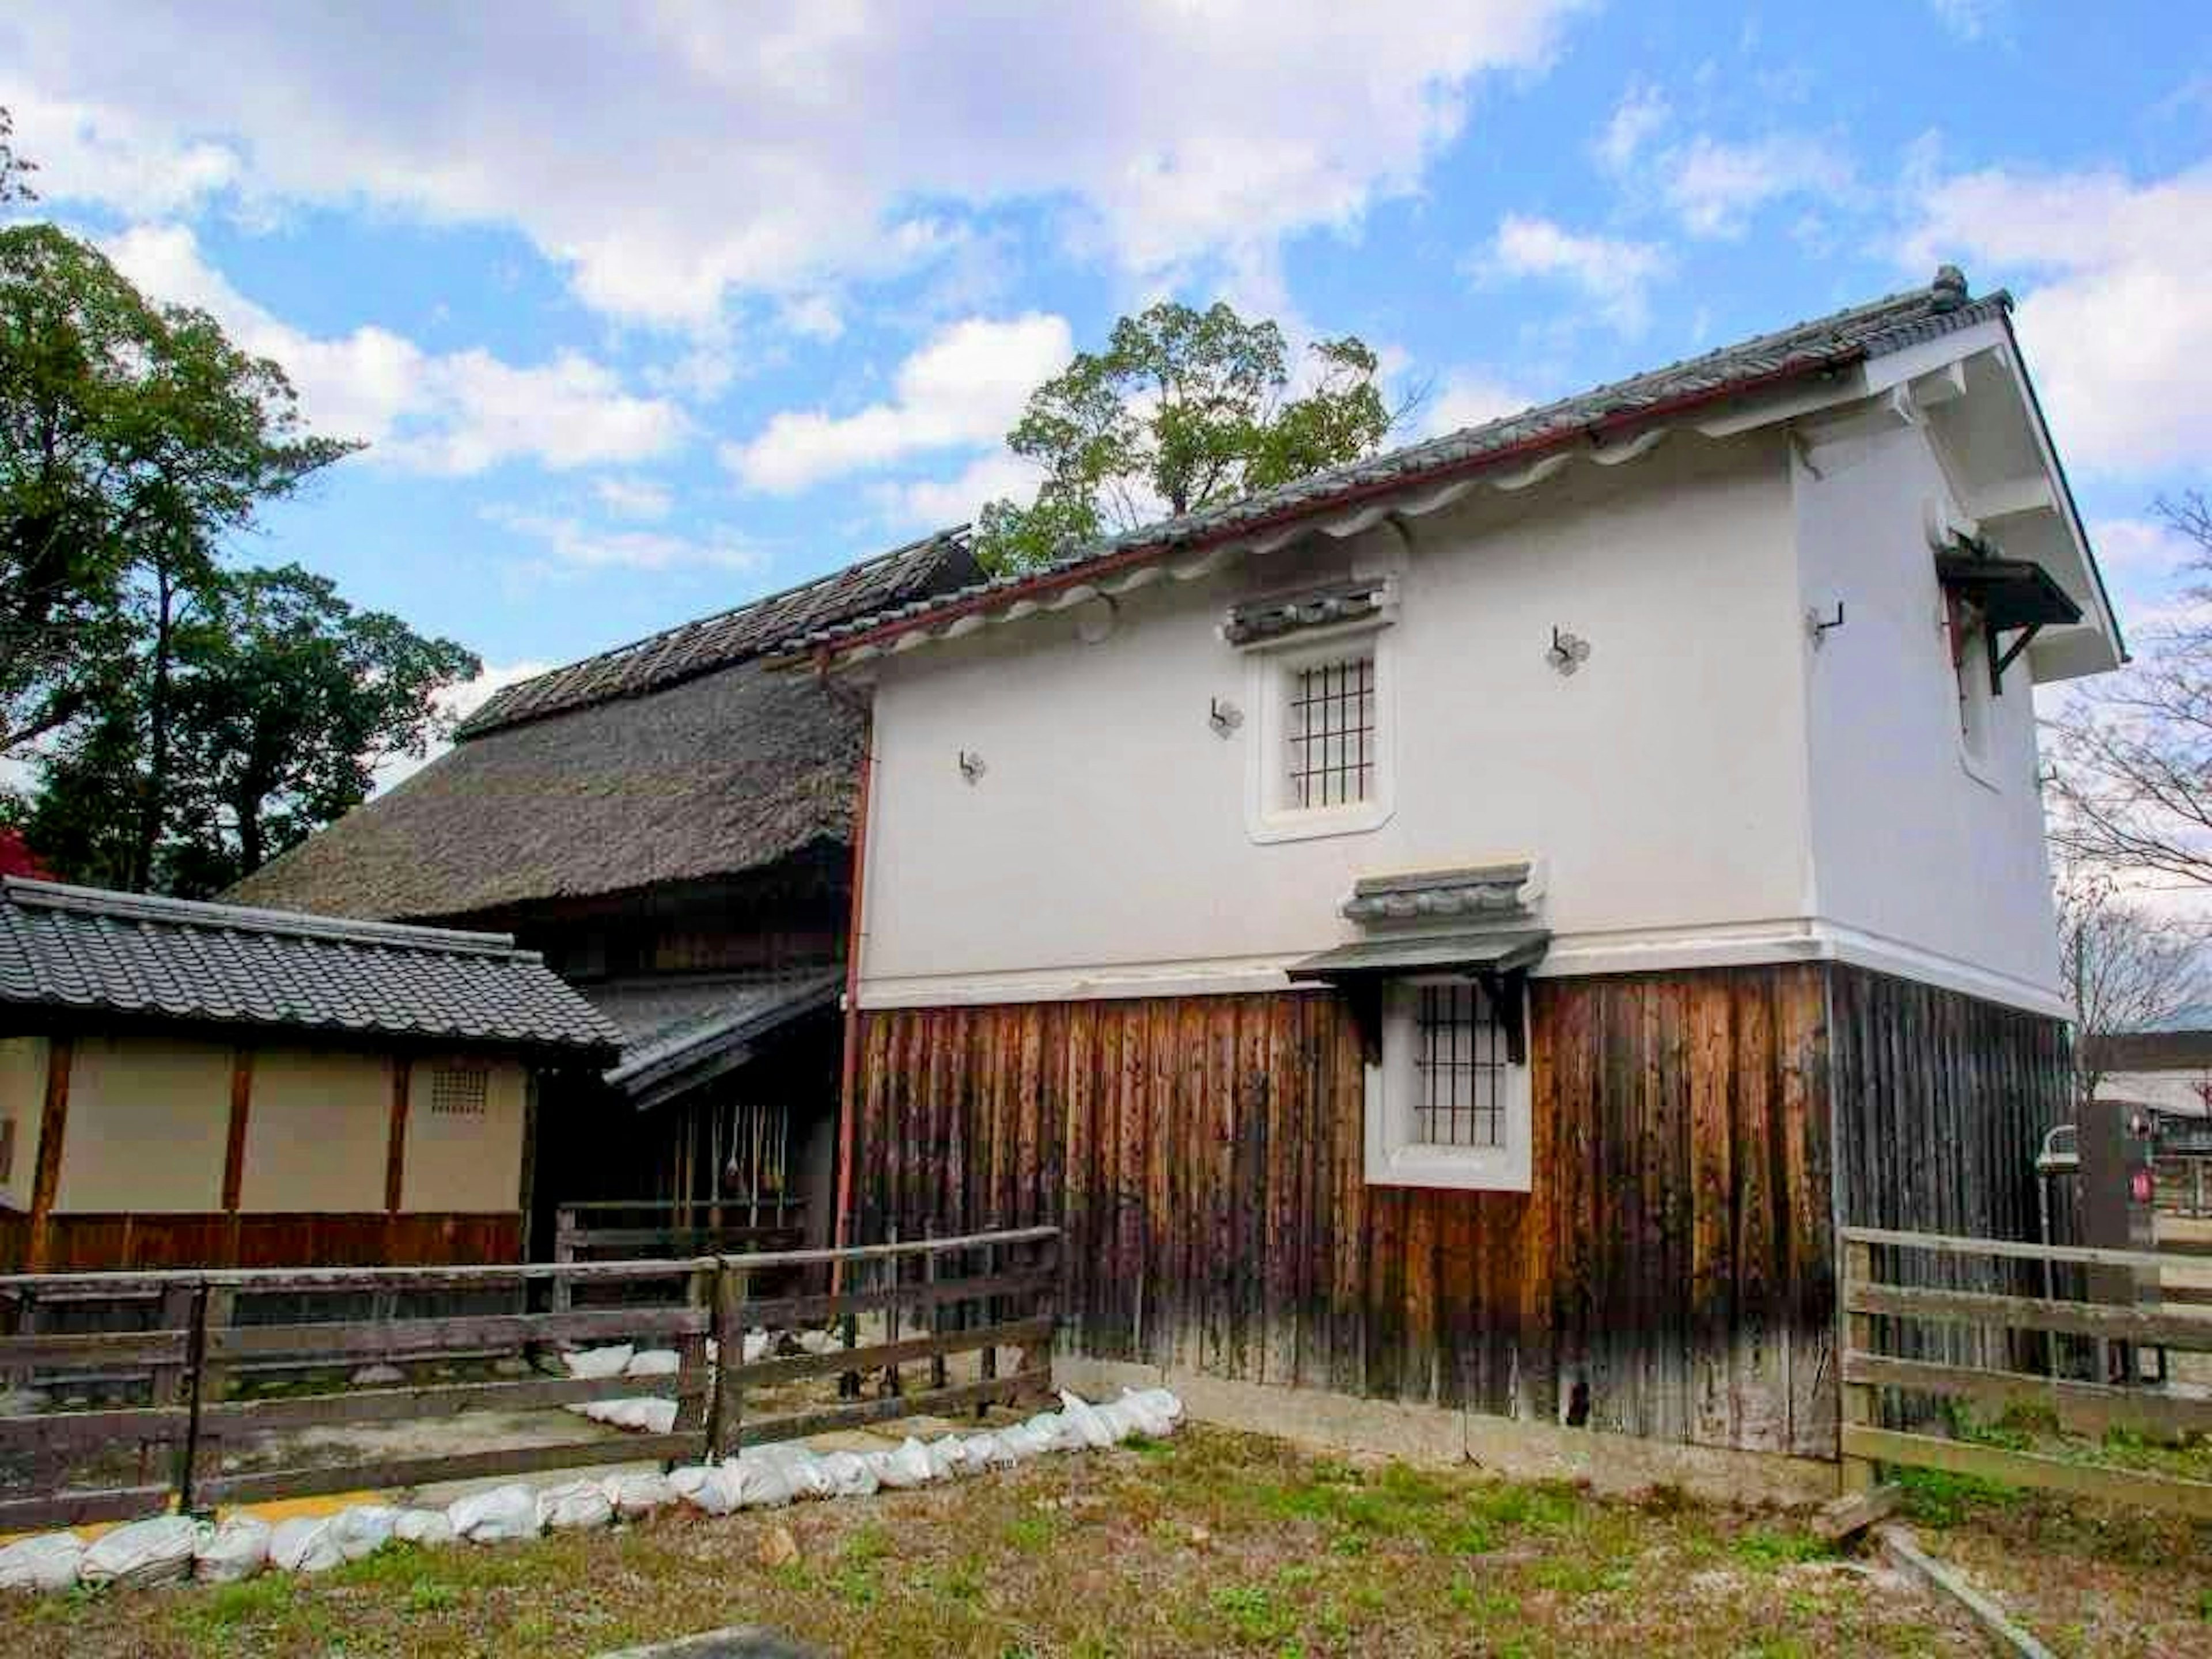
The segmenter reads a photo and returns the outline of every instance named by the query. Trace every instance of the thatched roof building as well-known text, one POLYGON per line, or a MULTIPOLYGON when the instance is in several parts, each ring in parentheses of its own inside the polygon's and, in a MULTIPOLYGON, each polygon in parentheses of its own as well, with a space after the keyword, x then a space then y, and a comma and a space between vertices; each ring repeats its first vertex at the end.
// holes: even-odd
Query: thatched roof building
POLYGON ((805 675, 768 671, 761 659, 799 637, 843 619, 903 605, 975 579, 975 566, 957 532, 918 542, 724 614, 702 619, 507 688, 463 726, 449 753, 240 882, 228 896, 244 904, 381 920, 522 919, 543 906, 744 876, 814 852, 842 848, 848 836, 860 743, 859 716, 805 675))

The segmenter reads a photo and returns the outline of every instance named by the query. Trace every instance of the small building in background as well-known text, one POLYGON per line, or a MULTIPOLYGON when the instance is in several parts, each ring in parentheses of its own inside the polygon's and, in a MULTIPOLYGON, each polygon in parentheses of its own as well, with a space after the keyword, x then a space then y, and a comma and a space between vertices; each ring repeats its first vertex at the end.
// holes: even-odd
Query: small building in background
POLYGON ((602 1073, 565 1076, 542 1120, 536 1157, 532 1254, 552 1249, 559 1206, 580 1202, 672 1210, 676 1224, 773 1216, 825 1243, 832 1228, 851 830, 866 723, 854 698, 804 672, 775 672, 768 662, 811 630, 946 592, 977 574, 964 537, 935 536, 506 688, 461 726, 451 751, 245 879, 228 897, 283 909, 513 933, 620 1028, 623 1051, 602 1073))
POLYGON ((168 1267, 412 1265, 514 1261, 521 1250, 532 1121, 544 1079, 609 1063, 621 1038, 611 1023, 507 935, 331 920, 6 878, 0 880, 0 1270, 52 1272, 168 1267))

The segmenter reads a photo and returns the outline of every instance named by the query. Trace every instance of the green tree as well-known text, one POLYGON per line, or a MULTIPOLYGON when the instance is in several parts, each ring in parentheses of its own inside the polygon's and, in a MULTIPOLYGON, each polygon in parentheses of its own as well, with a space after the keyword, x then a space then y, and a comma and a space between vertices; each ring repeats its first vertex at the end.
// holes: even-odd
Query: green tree
POLYGON ((13 120, 10 112, 5 106, 0 106, 0 207, 13 202, 29 202, 36 199, 36 193, 27 182, 28 174, 37 170, 35 164, 21 157, 12 148, 13 120))
POLYGON ((1247 321, 1224 302, 1203 310, 1166 301, 1116 324, 1103 353, 1079 353, 1065 370, 1035 391, 1007 441, 1015 453, 1040 465, 1045 476, 1032 504, 995 500, 981 511, 976 532, 977 554, 994 569, 1022 569, 1046 563, 1065 544, 1224 502, 1374 452, 1404 414, 1385 405, 1376 353, 1354 337, 1320 342, 1310 348, 1312 371, 1306 388, 1292 396, 1287 346, 1276 323, 1247 321))
POLYGON ((220 573, 166 621, 167 662, 149 649, 124 684, 106 687, 98 718, 83 722, 45 763, 24 828, 29 844, 76 880, 196 896, 218 891, 362 801, 379 763, 404 754, 418 755, 450 725, 436 701, 438 692, 482 671, 477 657, 450 641, 421 637, 389 613, 355 610, 328 580, 295 566, 220 573))
POLYGON ((105 661, 133 636, 128 605, 136 580, 165 566, 171 581, 188 584, 213 565, 207 551, 253 521, 257 510, 356 447, 306 433, 288 380, 275 364, 238 350, 204 312, 151 303, 95 249, 45 222, 0 228, 0 750, 13 750, 87 713, 100 687, 105 661))

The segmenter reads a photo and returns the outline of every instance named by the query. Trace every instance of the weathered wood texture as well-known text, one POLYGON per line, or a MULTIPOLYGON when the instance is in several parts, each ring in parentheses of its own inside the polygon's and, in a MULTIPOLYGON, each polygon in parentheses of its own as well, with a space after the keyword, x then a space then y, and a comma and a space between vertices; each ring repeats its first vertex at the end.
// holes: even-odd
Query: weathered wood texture
POLYGON ((1536 982, 1532 988, 1535 1190, 1523 1195, 1370 1188, 1363 1174, 1361 1053, 1348 1009, 1328 993, 872 1012, 860 1018, 854 1188, 862 1238, 1048 1222, 1065 1227, 1063 1308, 1079 1350, 1251 1381, 1319 1387, 1721 1446, 1834 1455, 1837 1431, 1826 1026, 1828 969, 1806 965, 1536 982))
MULTIPOLYGON (((513 1262, 520 1255, 520 1212, 463 1213, 205 1213, 174 1214, 54 1213, 46 1218, 41 1270, 52 1272, 288 1267, 307 1264, 332 1267, 513 1262)), ((0 1229, 0 1272, 24 1267, 30 1229, 0 1229)))
MULTIPOLYGON (((2072 1057, 2063 1023, 1919 984, 1851 968, 1830 969, 1838 1213, 1844 1224, 2016 1241, 2036 1241, 2041 1226, 2034 1160, 2047 1128, 2071 1117, 2072 1057)), ((2072 1294, 2079 1285, 2068 1270, 2016 1259, 1898 1251, 1875 1246, 1876 1276, 1887 1284, 2006 1295, 2072 1294)), ((1903 1357, 2000 1369, 2040 1369, 2045 1345, 1996 1330, 1933 1326, 1877 1318, 1874 1346, 1903 1357)), ((1930 1401, 1895 1395, 1884 1398, 1885 1421, 1894 1426, 1925 1415, 1930 1401)), ((2054 1210, 2054 1242, 2072 1239, 2070 1204, 2054 1210)))

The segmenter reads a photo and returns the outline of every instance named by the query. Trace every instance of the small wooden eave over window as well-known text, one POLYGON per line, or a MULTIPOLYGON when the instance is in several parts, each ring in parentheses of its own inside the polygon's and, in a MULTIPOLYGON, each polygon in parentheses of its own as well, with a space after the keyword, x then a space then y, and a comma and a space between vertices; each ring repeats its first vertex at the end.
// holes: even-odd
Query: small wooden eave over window
POLYGON ((1382 987, 1389 981, 1413 975, 1463 975, 1480 983, 1499 1012, 1512 1064, 1526 1064, 1524 1025, 1521 1016, 1528 971, 1544 957, 1553 935, 1547 929, 1477 931, 1358 940, 1297 962, 1285 970, 1292 982, 1328 983, 1347 995, 1370 1063, 1380 1055, 1382 987))
POLYGON ((2002 695, 2002 674, 2045 626, 2074 624, 2082 620, 2082 610, 2041 565, 2030 560, 2003 557, 1984 544, 1961 538, 1951 550, 1936 554, 1937 572, 1947 601, 1954 612, 1963 603, 1980 617, 1992 695, 2002 695), (2008 644, 2001 637, 2008 634, 2015 635, 2008 644))

